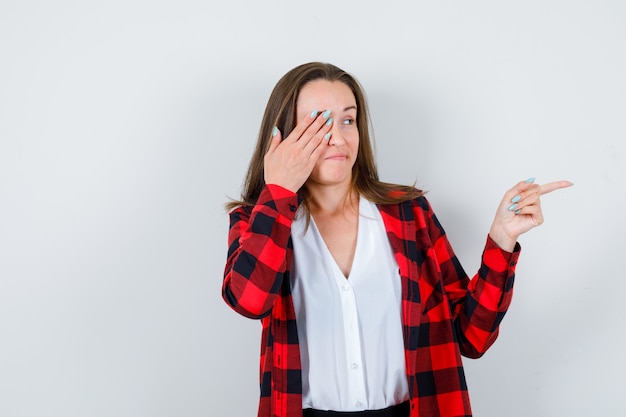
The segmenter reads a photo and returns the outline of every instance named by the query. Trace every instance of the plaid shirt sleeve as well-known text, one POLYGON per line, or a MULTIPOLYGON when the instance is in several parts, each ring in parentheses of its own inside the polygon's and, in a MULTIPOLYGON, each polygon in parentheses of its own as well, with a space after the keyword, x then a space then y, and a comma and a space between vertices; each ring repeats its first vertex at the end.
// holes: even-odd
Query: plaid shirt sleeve
POLYGON ((262 318, 269 314, 279 293, 288 263, 287 257, 291 228, 298 206, 298 195, 277 185, 268 184, 264 187, 254 207, 239 207, 230 213, 229 243, 227 262, 225 268, 222 295, 225 301, 236 311, 249 318, 262 318))
POLYGON ((497 338, 500 324, 511 302, 516 265, 520 252, 520 246, 518 242, 512 252, 503 251, 488 235, 483 252, 480 268, 470 281, 455 254, 447 238, 443 228, 427 202, 428 231, 433 244, 434 255, 440 268, 445 293, 448 299, 453 322, 457 331, 459 347, 464 356, 474 358, 482 356, 497 338))

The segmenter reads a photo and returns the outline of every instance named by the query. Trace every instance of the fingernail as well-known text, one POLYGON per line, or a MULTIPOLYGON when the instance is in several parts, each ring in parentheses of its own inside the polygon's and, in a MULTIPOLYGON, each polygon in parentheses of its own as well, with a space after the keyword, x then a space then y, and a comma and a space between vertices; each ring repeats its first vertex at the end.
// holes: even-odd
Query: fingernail
POLYGON ((325 133, 324 140, 327 140, 327 142, 330 138, 332 134, 333 133, 329 132, 326 135, 325 133))
POLYGON ((516 215, 521 213, 521 209, 519 209, 515 211, 515 213, 516 215))
POLYGON ((315 118, 318 114, 318 111, 317 110, 313 110, 310 115, 311 118, 315 118))
POLYGON ((516 210, 518 206, 518 204, 516 203, 514 204, 513 204, 507 209, 510 211, 516 210))
POLYGON ((534 182, 536 178, 534 177, 530 177, 532 178, 527 179, 525 182, 529 184, 534 182))
POLYGON ((520 195, 516 195, 516 196, 512 198, 511 202, 513 203, 517 203, 521 200, 521 196, 520 195))
POLYGON ((333 118, 331 118, 327 120, 326 125, 326 126, 330 126, 332 124, 333 120, 333 118))
POLYGON ((275 137, 278 133, 278 128, 275 126, 272 131, 272 137, 275 137))
POLYGON ((324 115, 322 115, 324 119, 328 119, 329 115, 330 117, 331 112, 330 110, 326 110, 323 114, 324 115))

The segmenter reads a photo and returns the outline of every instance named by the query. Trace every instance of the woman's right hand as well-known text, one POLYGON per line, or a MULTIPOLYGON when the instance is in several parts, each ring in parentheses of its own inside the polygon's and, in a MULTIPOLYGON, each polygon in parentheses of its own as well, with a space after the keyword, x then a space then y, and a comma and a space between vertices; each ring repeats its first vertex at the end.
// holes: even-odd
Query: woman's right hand
POLYGON ((330 138, 333 120, 330 116, 330 110, 319 114, 315 109, 303 118, 286 138, 282 141, 282 133, 275 127, 270 146, 264 158, 264 178, 266 184, 276 184, 295 193, 302 187, 310 175, 324 149, 323 144, 327 143, 330 138))

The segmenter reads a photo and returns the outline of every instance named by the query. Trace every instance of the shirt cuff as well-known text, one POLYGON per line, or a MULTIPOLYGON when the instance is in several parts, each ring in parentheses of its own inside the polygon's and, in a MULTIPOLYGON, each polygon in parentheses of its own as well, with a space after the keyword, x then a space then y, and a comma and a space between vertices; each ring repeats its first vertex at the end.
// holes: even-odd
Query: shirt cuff
POLYGON ((270 207, 282 215, 292 220, 294 219, 299 206, 299 198, 297 194, 281 186, 274 184, 266 184, 262 190, 257 201, 257 205, 262 205, 270 207))
POLYGON ((517 264, 521 249, 519 242, 516 243, 512 253, 501 249, 493 239, 488 234, 483 256, 483 260, 486 266, 493 270, 498 271, 514 270, 517 264))

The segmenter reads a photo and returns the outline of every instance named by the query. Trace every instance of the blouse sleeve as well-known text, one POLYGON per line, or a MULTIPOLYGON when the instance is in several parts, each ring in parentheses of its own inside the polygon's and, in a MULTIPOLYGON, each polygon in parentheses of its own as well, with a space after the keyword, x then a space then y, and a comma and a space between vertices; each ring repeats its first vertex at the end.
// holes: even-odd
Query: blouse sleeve
POLYGON ((254 207, 238 207, 230 213, 230 225, 228 239, 228 254, 225 268, 222 295, 227 304, 237 312, 249 318, 261 318, 269 314, 280 289, 287 267, 287 259, 290 242, 291 225, 298 207, 298 195, 277 185, 268 184, 264 187, 254 207))

